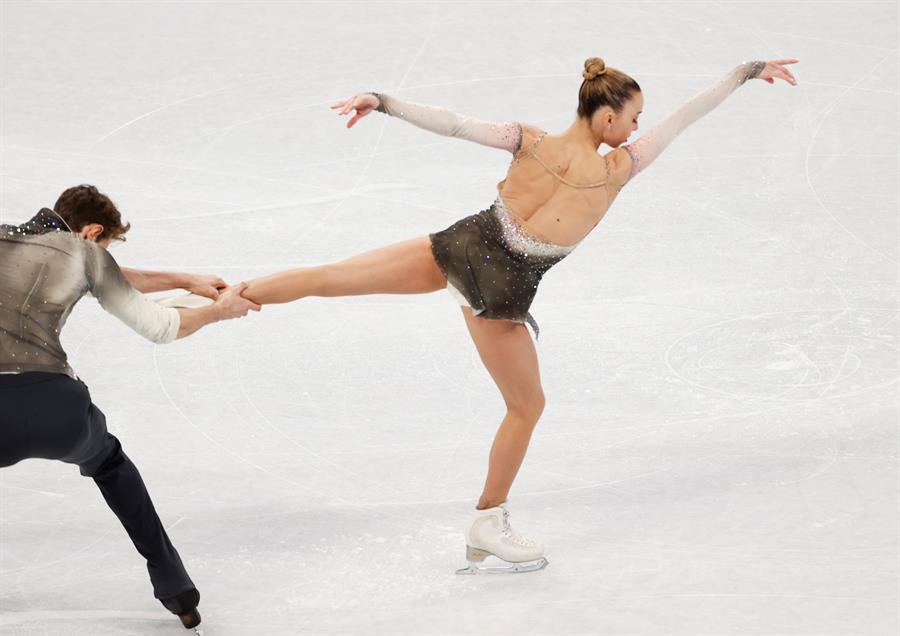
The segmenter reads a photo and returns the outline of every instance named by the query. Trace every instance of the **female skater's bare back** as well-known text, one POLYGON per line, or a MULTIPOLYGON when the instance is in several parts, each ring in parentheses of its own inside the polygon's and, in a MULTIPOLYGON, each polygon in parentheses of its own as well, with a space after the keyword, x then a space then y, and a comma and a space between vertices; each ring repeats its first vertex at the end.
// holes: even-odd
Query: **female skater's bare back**
POLYGON ((563 136, 550 135, 536 127, 523 125, 522 145, 511 162, 506 178, 500 185, 500 195, 510 211, 524 221, 528 230, 545 241, 559 245, 575 245, 585 238, 606 214, 627 179, 630 167, 630 159, 624 150, 613 150, 603 157, 592 148, 578 147, 563 136), (561 181, 560 177, 571 183, 585 185, 604 184, 593 187, 574 188, 561 181))

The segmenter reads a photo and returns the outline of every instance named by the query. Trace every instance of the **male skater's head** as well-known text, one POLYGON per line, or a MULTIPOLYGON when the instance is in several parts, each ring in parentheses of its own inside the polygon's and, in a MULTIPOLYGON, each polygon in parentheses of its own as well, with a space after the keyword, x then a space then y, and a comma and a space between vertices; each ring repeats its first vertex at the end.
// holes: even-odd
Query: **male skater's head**
POLYGON ((131 224, 123 224, 120 212, 110 198, 92 185, 78 185, 65 190, 55 203, 53 211, 62 219, 70 230, 87 240, 96 242, 106 249, 113 240, 125 241, 125 234, 130 230, 131 224))

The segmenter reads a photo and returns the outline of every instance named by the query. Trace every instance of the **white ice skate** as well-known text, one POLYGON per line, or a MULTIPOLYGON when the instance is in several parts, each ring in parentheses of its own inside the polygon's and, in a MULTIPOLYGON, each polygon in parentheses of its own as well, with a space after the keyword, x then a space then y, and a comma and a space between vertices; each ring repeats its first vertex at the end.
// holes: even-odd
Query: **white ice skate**
POLYGON ((161 305, 166 307, 183 308, 198 308, 210 305, 214 303, 213 299, 191 293, 158 299, 156 302, 161 305))
POLYGON ((475 518, 466 534, 466 558, 469 563, 468 567, 457 570, 456 574, 509 573, 518 573, 531 572, 543 569, 548 565, 543 546, 517 533, 509 524, 509 511, 502 505, 497 507, 477 511, 475 518), (491 556, 499 560, 500 564, 484 563, 491 556))

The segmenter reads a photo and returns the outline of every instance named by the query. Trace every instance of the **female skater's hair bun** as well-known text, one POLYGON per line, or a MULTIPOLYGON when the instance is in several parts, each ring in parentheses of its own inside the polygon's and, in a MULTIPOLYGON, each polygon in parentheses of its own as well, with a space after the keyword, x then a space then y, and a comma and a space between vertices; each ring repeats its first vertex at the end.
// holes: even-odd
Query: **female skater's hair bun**
POLYGON ((589 81, 594 79, 598 76, 602 75, 607 71, 604 59, 596 57, 592 57, 585 60, 584 66, 584 70, 582 73, 583 78, 589 81))
POLYGON ((579 87, 579 103, 577 113, 580 118, 590 119, 598 109, 608 105, 615 113, 621 113, 626 102, 642 90, 634 79, 617 68, 607 66, 602 58, 592 57, 585 60, 583 75, 584 80, 579 87), (595 82, 599 76, 603 76, 601 80, 595 82))

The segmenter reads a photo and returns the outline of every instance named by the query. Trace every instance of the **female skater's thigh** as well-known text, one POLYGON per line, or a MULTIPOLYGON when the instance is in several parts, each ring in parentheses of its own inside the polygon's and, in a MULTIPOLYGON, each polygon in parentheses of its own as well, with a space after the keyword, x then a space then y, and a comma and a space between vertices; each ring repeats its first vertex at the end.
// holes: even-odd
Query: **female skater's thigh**
POLYGON ((328 274, 322 295, 331 296, 386 293, 427 293, 446 287, 446 279, 434 259, 431 249, 430 239, 426 236, 397 243, 370 251, 327 266, 328 274))
POLYGON ((534 342, 523 324, 505 320, 491 320, 473 316, 471 308, 463 307, 464 316, 470 333, 482 360, 501 392, 508 408, 512 410, 522 410, 539 413, 543 406, 544 398, 542 390, 538 360, 534 342))

